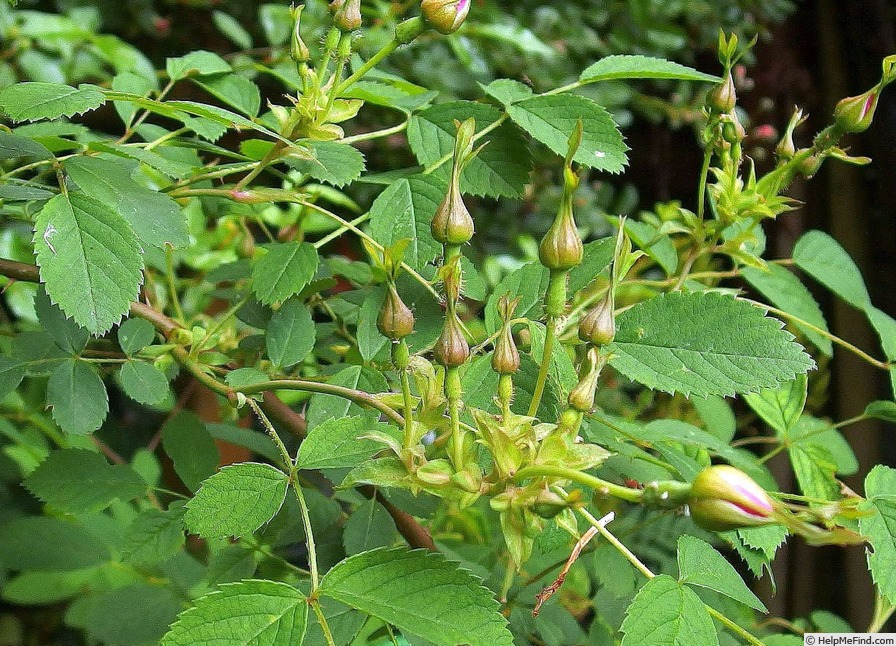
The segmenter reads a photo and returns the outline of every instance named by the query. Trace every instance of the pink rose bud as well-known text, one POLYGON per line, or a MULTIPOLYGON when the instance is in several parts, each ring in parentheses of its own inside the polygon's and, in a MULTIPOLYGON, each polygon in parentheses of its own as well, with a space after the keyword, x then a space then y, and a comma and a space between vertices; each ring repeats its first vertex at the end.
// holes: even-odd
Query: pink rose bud
POLYGON ((427 24, 442 34, 451 34, 459 28, 466 18, 470 8, 471 0, 422 0, 421 5, 422 16, 427 24))
POLYGON ((688 503, 691 515, 695 522, 703 528, 715 531, 723 531, 737 528, 763 525, 775 522, 773 515, 775 510, 773 501, 764 489, 742 471, 727 465, 715 465, 705 469, 698 474, 692 485, 688 503))

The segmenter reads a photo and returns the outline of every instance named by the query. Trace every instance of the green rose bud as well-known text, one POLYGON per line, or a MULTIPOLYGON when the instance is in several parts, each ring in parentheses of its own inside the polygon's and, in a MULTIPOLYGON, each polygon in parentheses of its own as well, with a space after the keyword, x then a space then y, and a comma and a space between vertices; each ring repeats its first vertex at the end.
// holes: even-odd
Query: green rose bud
POLYGON ((291 13, 294 23, 290 47, 290 55, 294 62, 305 62, 309 61, 311 57, 309 49, 301 38, 300 27, 300 17, 305 5, 299 5, 298 7, 292 6, 291 13))
POLYGON ((361 0, 335 0, 330 3, 330 8, 333 13, 333 22, 341 31, 353 31, 359 28, 362 22, 360 7, 361 0))
POLYGON ((472 118, 462 123, 455 121, 458 130, 455 144, 453 165, 448 192, 436 212, 431 223, 431 231, 435 240, 445 245, 458 245, 468 242, 474 234, 474 223, 463 201, 460 189, 460 178, 463 168, 472 156, 472 138, 475 133, 475 122, 472 118))
POLYGON ((539 258, 543 266, 553 270, 568 270, 580 264, 583 256, 583 244, 577 230, 573 214, 573 194, 578 184, 578 179, 568 167, 565 172, 565 186, 560 208, 554 221, 542 240, 539 247, 539 258))
POLYGON ((401 299, 394 284, 390 282, 384 303, 380 311, 377 321, 377 326, 380 332, 389 339, 398 340, 410 335, 414 331, 415 318, 412 312, 401 299))
POLYGON ((581 321, 578 330, 579 338, 583 341, 599 347, 611 343, 615 336, 616 329, 614 307, 612 300, 609 295, 591 309, 581 321))
POLYGON ((459 28, 466 18, 470 8, 471 0, 421 0, 421 10, 424 21, 430 26, 442 34, 451 34, 459 28))
POLYGON ((509 323, 519 299, 511 300, 504 295, 499 299, 498 308, 503 324, 495 344, 495 348, 492 358, 492 369, 500 375, 510 375, 516 373, 520 366, 520 356, 512 335, 511 327, 509 323))
POLYGON ((835 123, 842 131, 850 133, 858 133, 867 130, 871 125, 878 102, 879 88, 875 87, 859 96, 849 97, 840 100, 835 107, 834 114, 835 123))
POLYGON ((766 491, 751 478, 741 471, 728 465, 715 465, 705 469, 698 474, 692 485, 688 503, 691 515, 695 522, 703 528, 715 531, 723 531, 737 528, 763 525, 773 523, 774 503, 766 491))
POLYGON ((584 413, 589 412, 593 406, 599 377, 604 362, 596 348, 592 347, 587 354, 580 373, 580 381, 570 392, 568 398, 569 405, 577 411, 584 413))
POLYGON ((709 95, 708 100, 708 106, 715 112, 722 114, 730 113, 735 108, 737 99, 734 81, 731 73, 729 69, 723 82, 716 86, 709 95))
POLYGON ((794 130, 805 120, 801 109, 797 109, 792 116, 784 133, 780 141, 776 147, 776 153, 779 159, 786 161, 792 158, 796 153, 796 149, 793 137, 794 130))
POLYGON ((447 368, 462 366, 470 356, 470 347, 464 335, 458 318, 453 312, 449 312, 441 335, 434 346, 434 361, 447 368))
POLYGON ((419 467, 416 472, 416 475, 419 480, 429 485, 440 486, 448 484, 454 474, 454 469, 448 461, 444 459, 436 459, 428 462, 419 467))

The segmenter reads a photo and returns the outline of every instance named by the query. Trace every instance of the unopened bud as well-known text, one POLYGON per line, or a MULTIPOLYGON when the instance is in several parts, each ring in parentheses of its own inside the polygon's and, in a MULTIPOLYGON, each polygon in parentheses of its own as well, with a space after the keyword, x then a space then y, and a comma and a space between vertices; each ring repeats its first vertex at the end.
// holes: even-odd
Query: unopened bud
POLYGON ((360 7, 361 0, 335 0, 330 3, 330 8, 333 13, 333 22, 341 31, 353 31, 359 28, 362 22, 360 7))
POLYGON ((611 343, 615 337, 616 329, 614 307, 612 300, 608 295, 587 313, 580 323, 578 331, 579 338, 583 341, 599 347, 611 343))
POLYGON ((560 208, 554 221, 542 240, 539 247, 539 258, 543 266, 553 270, 568 270, 580 264, 583 256, 583 244, 577 230, 573 214, 573 194, 578 183, 578 179, 568 167, 565 173, 565 186, 560 208))
POLYGON ((796 154, 796 149, 793 137, 795 129, 804 121, 803 114, 801 109, 796 109, 790 120, 786 129, 781 139, 776 148, 776 153, 779 159, 786 161, 792 158, 796 154))
POLYGON ((737 98, 734 80, 729 69, 723 82, 718 85, 713 89, 708 98, 708 105, 714 112, 722 114, 730 113, 735 108, 737 98))
POLYGON ((385 300, 379 314, 377 321, 377 326, 380 332, 389 339, 398 340, 410 335, 414 331, 415 318, 412 312, 402 300, 399 295, 394 284, 390 282, 385 300))
POLYGON ((470 8, 471 0, 421 0, 421 10, 424 21, 437 31, 443 34, 451 34, 459 28, 466 18, 470 8))
POLYGON ((294 6, 291 7, 291 13, 294 23, 290 47, 290 56, 294 62, 308 62, 311 58, 310 51, 302 39, 300 31, 300 17, 305 5, 299 5, 298 7, 294 6))
POLYGON ((705 469, 698 474, 692 485, 688 503, 691 515, 695 522, 703 528, 718 531, 769 524, 773 522, 774 504, 768 493, 751 478, 741 471, 728 465, 715 465, 705 469))
POLYGON ((728 143, 733 145, 742 142, 746 135, 746 131, 737 117, 735 112, 731 112, 725 119, 722 124, 722 138, 728 143))
POLYGON ((569 405, 578 412, 588 413, 594 405, 594 400, 598 381, 603 364, 603 360, 595 347, 589 349, 582 367, 579 382, 570 392, 568 398, 569 405))
POLYGON ((504 326, 501 330, 495 344, 495 349, 492 357, 491 364, 494 371, 501 375, 510 375, 516 373, 519 369, 521 360, 518 350, 512 336, 510 326, 504 326))
POLYGON ((470 356, 470 347, 464 335, 459 321, 453 312, 449 312, 446 318, 444 327, 441 335, 434 346, 434 357, 437 363, 447 368, 462 366, 470 356))
POLYGON ((856 133, 863 132, 869 128, 872 122, 874 113, 877 106, 880 88, 876 87, 861 95, 842 99, 835 107, 834 114, 835 123, 843 132, 856 133))

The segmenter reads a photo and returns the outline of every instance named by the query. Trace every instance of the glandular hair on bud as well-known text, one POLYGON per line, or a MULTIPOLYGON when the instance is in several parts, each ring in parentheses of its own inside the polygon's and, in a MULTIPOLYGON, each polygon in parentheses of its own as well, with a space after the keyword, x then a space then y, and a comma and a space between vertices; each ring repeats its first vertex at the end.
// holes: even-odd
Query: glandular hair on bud
POLYGON ((451 34, 459 28, 466 18, 470 8, 471 0, 421 0, 421 11, 424 21, 438 32, 444 34, 451 34))
POLYGON ((382 334, 391 340, 399 340, 413 333, 415 321, 413 313, 401 299, 394 285, 390 282, 385 299, 377 320, 377 327, 382 334))
POLYGON ((581 321, 578 330, 579 338, 583 341, 599 347, 611 343, 615 337, 616 327, 613 300, 607 296, 589 311, 581 321))
POLYGON ((441 335, 434 346, 434 357, 437 363, 447 368, 458 367, 464 364, 470 356, 470 347, 464 336, 459 320, 453 312, 449 312, 441 335))

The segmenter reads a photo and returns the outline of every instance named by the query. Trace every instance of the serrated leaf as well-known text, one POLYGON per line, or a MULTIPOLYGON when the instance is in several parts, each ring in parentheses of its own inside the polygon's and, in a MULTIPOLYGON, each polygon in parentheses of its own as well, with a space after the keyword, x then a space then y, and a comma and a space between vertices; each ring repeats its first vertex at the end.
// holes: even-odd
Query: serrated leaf
POLYGON ((41 119, 53 119, 63 116, 71 117, 95 109, 104 103, 105 97, 99 90, 91 86, 83 86, 77 89, 63 84, 40 82, 25 82, 15 84, 0 90, 0 106, 13 121, 33 121, 41 119))
POLYGON ((486 94, 494 98, 504 105, 508 105, 512 103, 527 99, 533 96, 533 90, 528 86, 518 81, 510 79, 498 79, 485 86, 480 83, 480 86, 486 94))
POLYGON ((100 428, 108 412, 108 395, 104 384, 96 372, 89 364, 75 360, 67 360, 58 366, 51 375, 47 385, 47 406, 52 408, 52 418, 66 433, 77 435, 86 435, 100 428))
POLYGON ((130 398, 139 403, 150 406, 160 404, 169 394, 168 380, 165 374, 153 364, 136 360, 131 360, 123 364, 118 375, 123 390, 130 398))
POLYGON ((225 73, 217 75, 200 77, 193 79, 198 85, 220 100, 244 114, 252 118, 257 117, 261 104, 260 89, 250 80, 235 73, 225 73))
POLYGON ((359 178, 365 168, 365 160, 363 154, 351 145, 333 141, 316 141, 307 143, 311 159, 295 157, 284 158, 288 165, 316 179, 339 187, 349 184, 359 178))
POLYGON ((348 555, 358 554, 370 550, 393 545, 398 537, 394 521, 386 509, 375 500, 371 499, 358 506, 346 522, 343 533, 343 544, 348 555))
POLYGON ((319 259, 317 250, 309 243, 288 242, 290 243, 271 243, 268 247, 268 253, 255 263, 252 273, 252 290, 261 302, 268 305, 284 301, 291 296, 296 295, 310 283, 317 271, 319 259))
POLYGON ((6 396, 17 388, 27 373, 24 365, 17 361, 5 356, 0 356, 0 401, 6 398, 6 396))
POLYGON ((78 354, 83 350, 90 338, 89 332, 67 317, 58 306, 51 302, 42 286, 36 294, 34 302, 35 310, 41 325, 53 339, 57 346, 68 353, 73 354, 78 354))
POLYGON ((793 251, 793 258, 795 265, 804 271, 845 301, 855 307, 863 310, 871 305, 871 300, 860 271, 850 256, 833 237, 820 231, 814 230, 806 233, 797 241, 793 251))
POLYGON ((164 635, 182 607, 182 603, 178 595, 169 587, 139 582, 109 590, 91 600, 86 619, 86 628, 91 637, 111 646, 129 646, 135 644, 156 643, 164 635))
POLYGON ((801 417, 806 402, 808 382, 804 374, 795 379, 784 383, 777 389, 765 389, 758 392, 745 395, 744 399, 755 412, 781 436, 785 436, 801 417))
MULTIPOLYGON (((313 395, 306 414, 306 418, 309 428, 313 428, 332 418, 340 418, 365 413, 364 409, 344 398, 333 395, 323 394, 313 395)), ((326 381, 330 384, 360 390, 371 394, 388 391, 389 387, 382 373, 366 367, 358 366, 350 366, 341 370, 326 381)))
POLYGON ((206 538, 216 538, 237 537, 252 533, 273 518, 281 507, 285 498, 289 481, 288 476, 272 466, 258 463, 242 463, 224 467, 216 474, 205 480, 195 496, 187 504, 185 523, 190 531, 206 538))
POLYGON ((718 646, 718 637, 711 618, 705 606, 694 592, 667 575, 658 575, 642 587, 630 605, 620 629, 624 636, 620 646, 718 646))
POLYGON ((694 586, 711 589, 759 611, 764 613, 768 610, 761 601, 746 585, 732 565, 708 543, 694 536, 682 535, 678 541, 678 551, 679 581, 694 586))
POLYGON ((568 292, 573 293, 587 286, 605 269, 609 266, 613 259, 615 248, 615 237, 608 237, 600 240, 587 243, 583 246, 583 258, 581 263, 569 271, 568 292))
POLYGON ((485 309, 485 320, 486 330, 491 334, 497 331, 500 326, 497 304, 501 296, 506 296, 511 300, 519 296, 520 300, 515 311, 515 316, 519 318, 540 319, 543 313, 543 302, 549 279, 549 271, 539 263, 533 262, 526 264, 512 272, 498 283, 488 300, 485 309))
POLYGON ((455 646, 462 643, 471 646, 511 646, 513 642, 506 620, 501 614, 491 592, 468 572, 460 569, 441 555, 420 550, 410 551, 402 548, 388 550, 380 549, 352 556, 334 566, 322 579, 319 592, 394 625, 400 629, 420 636, 438 646, 455 646))
POLYGON ((871 549, 866 548, 869 569, 880 593, 892 604, 896 602, 896 494, 896 470, 882 465, 877 465, 867 475, 864 482, 866 500, 860 503, 859 509, 871 514, 859 517, 859 528, 861 533, 868 537, 871 549))
POLYGON ((881 401, 873 401, 867 405, 863 414, 868 417, 872 417, 893 423, 896 423, 896 402, 890 401, 881 401))
POLYGON ((220 589, 197 599, 192 607, 181 613, 161 642, 161 646, 195 646, 199 644, 214 644, 218 646, 295 646, 302 643, 308 619, 308 605, 303 594, 295 588, 286 584, 272 581, 250 580, 237 583, 221 585, 220 589))
MULTIPOLYGON (((468 163, 461 176, 461 192, 469 194, 494 197, 520 197, 525 189, 532 166, 529 150, 519 132, 514 128, 503 124, 488 134, 486 147, 468 163)), ((467 101, 457 101, 436 105, 416 114, 410 121, 408 127, 408 143, 422 165, 431 166, 453 150, 457 129, 453 121, 475 118, 477 133, 501 119, 501 111, 489 105, 467 101)), ((451 165, 444 163, 438 172, 446 179, 451 165)))
POLYGON ((0 159, 26 158, 39 159, 49 159, 54 156, 44 145, 30 138, 5 132, 0 132, 0 159))
POLYGON ((387 247, 404 238, 411 239, 403 259, 413 268, 419 271, 442 253, 442 247, 433 239, 430 229, 432 219, 439 205, 447 193, 447 186, 441 179, 426 175, 416 175, 395 181, 375 199, 370 210, 370 234, 376 241, 387 247))
POLYGON ((197 491, 201 482, 216 472, 220 459, 218 448, 202 421, 194 413, 181 410, 162 427, 162 447, 171 459, 176 473, 191 491, 197 491))
POLYGON ((580 80, 587 83, 613 79, 666 79, 695 81, 720 82, 722 78, 701 72, 689 67, 664 59, 639 55, 611 55, 603 58, 585 69, 580 75, 580 80))
POLYGON ((512 120, 532 136, 562 157, 567 154, 570 136, 574 131, 580 119, 583 125, 582 142, 574 157, 575 161, 590 168, 613 173, 620 173, 627 162, 625 154, 628 148, 611 116, 602 106, 583 96, 567 94, 538 96, 507 106, 507 112, 512 120))
MULTIPOLYGON (((828 331, 827 323, 819 306, 809 291, 792 272, 781 266, 769 263, 767 272, 756 268, 745 267, 741 271, 746 281, 768 299, 770 303, 790 314, 824 331, 828 331)), ((793 323, 807 338, 827 356, 832 356, 833 352, 832 340, 801 324, 793 323)))
POLYGON ((628 377, 653 389, 702 396, 712 394, 728 396, 773 387, 813 368, 814 362, 782 327, 781 321, 765 316, 761 310, 741 301, 715 292, 683 293, 676 292, 657 296, 636 305, 619 316, 615 342, 610 347, 613 354, 612 365, 628 377))
POLYGON ((153 508, 144 509, 130 524, 123 535, 121 548, 123 560, 137 566, 146 566, 158 564, 180 551, 185 542, 183 519, 185 511, 183 505, 175 505, 164 511, 153 508))
POLYGON ((265 340, 268 355, 274 365, 278 367, 288 368, 304 360, 314 347, 316 335, 316 328, 307 307, 301 301, 294 299, 289 299, 272 316, 266 331, 265 340))
POLYGON ((147 489, 145 481, 130 466, 121 464, 110 465, 102 455, 85 449, 63 449, 52 452, 22 483, 31 493, 49 505, 69 513, 79 513, 100 511, 117 499, 126 502, 145 493, 147 489))
POLYGON ((821 447, 830 455, 836 467, 836 473, 843 475, 853 475, 858 471, 859 465, 856 457, 849 443, 837 429, 827 421, 807 415, 803 415, 790 430, 784 438, 788 446, 797 445, 817 445, 821 447))
POLYGON ((155 329, 151 323, 143 319, 130 318, 122 322, 117 332, 117 336, 119 344, 122 350, 126 355, 131 356, 137 353, 155 340, 155 329))
POLYGON ((354 416, 333 418, 313 427, 300 447, 297 458, 297 466, 301 469, 317 469, 353 467, 366 460, 385 448, 383 443, 361 437, 371 432, 384 433, 400 439, 399 430, 394 426, 374 421, 370 417, 354 416))
POLYGON ((826 447, 816 444, 807 444, 788 446, 788 453, 791 463, 802 493, 808 497, 820 500, 838 500, 840 488, 835 476, 837 467, 832 455, 826 447))
POLYGON ((208 75, 232 71, 231 67, 226 61, 216 54, 202 49, 177 58, 167 58, 166 63, 166 70, 170 79, 174 81, 194 75, 208 75))
POLYGON ((94 157, 78 156, 65 161, 66 172, 86 194, 110 206, 129 223, 143 245, 163 249, 168 245, 175 247, 184 247, 189 241, 186 218, 177 203, 167 195, 147 188, 134 181, 126 168, 120 163, 94 157))
POLYGON ((104 334, 128 311, 131 301, 136 300, 142 279, 143 262, 140 248, 133 230, 123 217, 101 202, 86 195, 74 193, 54 197, 40 210, 35 223, 34 245, 41 278, 51 299, 80 325, 96 335, 104 334))
POLYGON ((0 562, 7 564, 15 564, 16 569, 38 571, 68 571, 97 566, 107 561, 110 557, 108 546, 91 533, 75 523, 51 517, 19 517, 0 526, 0 562))

